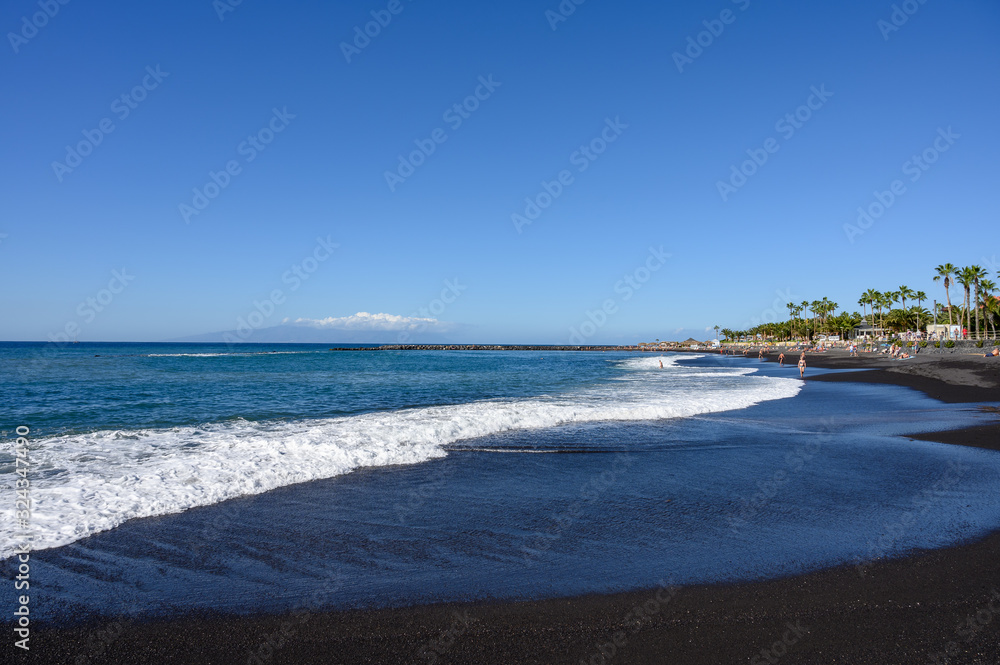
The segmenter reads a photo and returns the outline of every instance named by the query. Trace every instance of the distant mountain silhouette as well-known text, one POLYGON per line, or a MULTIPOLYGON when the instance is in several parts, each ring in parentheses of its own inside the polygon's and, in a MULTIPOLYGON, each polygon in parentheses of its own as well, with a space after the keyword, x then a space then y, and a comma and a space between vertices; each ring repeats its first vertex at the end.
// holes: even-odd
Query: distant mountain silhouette
POLYGON ((381 330, 349 330, 289 324, 255 329, 244 328, 239 331, 233 330, 187 336, 166 341, 174 342, 267 343, 302 343, 357 344, 444 344, 459 343, 466 335, 457 330, 445 335, 438 331, 414 332, 401 333, 401 331, 381 330))

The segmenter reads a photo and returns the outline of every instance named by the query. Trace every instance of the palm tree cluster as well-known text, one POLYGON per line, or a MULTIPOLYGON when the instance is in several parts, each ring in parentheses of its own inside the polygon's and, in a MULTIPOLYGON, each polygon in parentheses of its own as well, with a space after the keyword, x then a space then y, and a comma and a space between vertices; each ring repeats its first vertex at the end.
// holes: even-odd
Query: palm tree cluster
POLYGON ((867 321, 869 308, 871 312, 871 325, 877 328, 894 331, 920 330, 933 320, 932 314, 921 304, 929 298, 924 291, 915 291, 902 284, 897 290, 890 290, 883 292, 873 289, 869 289, 862 293, 858 301, 865 313, 863 318, 867 321), (918 303, 911 307, 907 307, 907 300, 918 303), (900 308, 892 308, 897 303, 901 304, 900 308))
POLYGON ((963 287, 963 304, 958 309, 959 324, 971 333, 973 329, 973 313, 975 317, 975 339, 982 339, 982 334, 992 330, 992 337, 996 339, 996 330, 997 320, 1000 316, 1000 301, 996 294, 997 284, 989 279, 988 271, 977 265, 959 268, 950 263, 944 263, 935 269, 934 281, 943 281, 946 294, 949 325, 954 325, 953 308, 950 297, 950 288, 957 283, 963 287), (983 323, 982 330, 979 323, 982 317, 983 323))
MULTIPOLYGON (((858 324, 867 323, 886 332, 921 331, 934 320, 934 315, 922 305, 928 298, 926 293, 901 285, 895 290, 880 291, 873 289, 866 290, 857 301, 863 313, 845 311, 837 314, 839 305, 825 297, 820 300, 787 303, 789 321, 761 324, 748 330, 721 329, 724 338, 729 341, 810 339, 820 333, 845 335, 858 324)), ((955 317, 975 339, 996 338, 996 329, 1000 321, 1000 298, 997 293, 997 284, 990 279, 988 271, 977 265, 959 268, 950 263, 937 266, 933 277, 934 281, 942 281, 945 289, 947 306, 939 305, 937 314, 942 319, 946 311, 949 325, 953 325, 955 317), (955 307, 951 303, 950 288, 961 284, 964 294, 963 304, 955 307)))

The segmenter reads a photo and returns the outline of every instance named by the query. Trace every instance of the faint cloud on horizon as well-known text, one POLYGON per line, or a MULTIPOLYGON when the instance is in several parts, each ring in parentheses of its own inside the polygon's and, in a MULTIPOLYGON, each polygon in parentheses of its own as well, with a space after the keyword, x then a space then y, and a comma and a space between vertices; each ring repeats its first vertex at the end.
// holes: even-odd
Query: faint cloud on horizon
POLYGON ((300 318, 293 320, 287 318, 281 323, 299 326, 326 329, 332 329, 358 331, 411 331, 419 329, 424 331, 443 332, 453 329, 454 324, 447 322, 443 322, 433 318, 408 317, 384 313, 377 313, 359 312, 353 315, 342 317, 329 317, 322 319, 300 318))

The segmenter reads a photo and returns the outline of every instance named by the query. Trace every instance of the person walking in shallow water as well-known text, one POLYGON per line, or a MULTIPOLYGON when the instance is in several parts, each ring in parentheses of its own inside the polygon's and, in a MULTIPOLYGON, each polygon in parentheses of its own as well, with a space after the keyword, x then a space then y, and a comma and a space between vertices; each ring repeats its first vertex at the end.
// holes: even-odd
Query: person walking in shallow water
POLYGON ((781 352, 778 359, 779 361, 779 367, 783 367, 785 357, 783 352, 781 352))
POLYGON ((798 362, 798 366, 800 373, 800 378, 804 378, 804 373, 806 366, 806 362, 804 354, 800 358, 798 362))

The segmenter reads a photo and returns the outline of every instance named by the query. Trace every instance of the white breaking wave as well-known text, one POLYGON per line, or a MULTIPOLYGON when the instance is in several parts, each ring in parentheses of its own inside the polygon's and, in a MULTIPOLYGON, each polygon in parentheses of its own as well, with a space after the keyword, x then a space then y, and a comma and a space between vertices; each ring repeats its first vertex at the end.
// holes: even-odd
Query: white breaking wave
POLYGON ((249 354, 219 353, 182 353, 178 354, 144 354, 145 357, 222 357, 236 355, 251 355, 249 354))
MULTIPOLYGON (((30 481, 33 504, 29 530, 34 536, 32 550, 56 547, 114 527, 129 519, 174 513, 288 485, 340 475, 361 467, 416 463, 447 455, 444 446, 463 440, 509 431, 548 428, 573 423, 670 419, 750 407, 764 401, 794 397, 802 387, 798 380, 747 375, 755 370, 680 367, 672 357, 630 358, 618 364, 627 371, 619 381, 558 396, 486 401, 295 422, 232 422, 155 430, 101 431, 32 441, 30 481)), ((14 509, 0 511, 0 559, 10 556, 16 548, 14 509)), ((2 479, 12 497, 16 477, 11 466, 2 479)))
MULTIPOLYGON (((660 369, 661 362, 663 370, 671 370, 665 375, 671 379, 681 377, 696 377, 711 378, 731 376, 741 376, 755 373, 756 369, 747 367, 743 368, 723 367, 725 368, 687 367, 678 364, 678 360, 696 359, 706 357, 702 355, 687 355, 682 358, 675 356, 668 357, 664 356, 639 357, 631 358, 617 362, 620 366, 628 369, 643 370, 660 369)), ((636 377, 625 377, 624 380, 634 380, 636 377)))
MULTIPOLYGON (((677 361, 684 360, 700 359, 706 356, 702 354, 688 354, 682 357, 675 355, 671 356, 653 355, 649 355, 634 357, 619 361, 614 362, 623 367, 635 369, 650 369, 659 368, 659 362, 662 362, 665 368, 674 367, 679 366, 677 361)), ((708 371, 710 368, 698 368, 708 371)))

